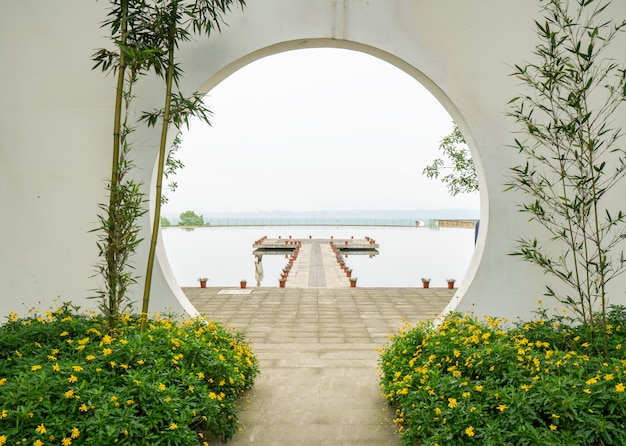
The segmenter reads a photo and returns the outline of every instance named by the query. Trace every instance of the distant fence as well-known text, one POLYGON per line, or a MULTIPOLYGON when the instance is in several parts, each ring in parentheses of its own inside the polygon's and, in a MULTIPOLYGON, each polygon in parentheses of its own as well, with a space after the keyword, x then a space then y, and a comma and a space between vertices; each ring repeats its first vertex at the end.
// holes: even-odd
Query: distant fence
MULTIPOLYGON (((411 219, 378 219, 356 218, 205 218, 204 221, 207 226, 219 227, 238 226, 367 226, 390 227, 440 227, 440 220, 434 219, 419 220, 411 219)), ((178 225, 180 220, 176 218, 168 219, 172 225, 178 225)), ((474 220, 463 220, 465 228, 471 222, 473 228, 474 220)), ((454 226, 449 223, 455 220, 445 220, 448 224, 444 226, 454 226)))

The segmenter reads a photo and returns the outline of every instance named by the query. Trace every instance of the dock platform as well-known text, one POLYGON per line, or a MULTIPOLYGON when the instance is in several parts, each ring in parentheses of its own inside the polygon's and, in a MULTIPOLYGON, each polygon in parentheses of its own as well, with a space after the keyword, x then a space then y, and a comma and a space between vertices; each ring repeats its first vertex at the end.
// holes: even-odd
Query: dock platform
POLYGON ((254 254, 263 254, 291 253, 294 258, 290 258, 285 284, 285 288, 345 288, 351 286, 349 275, 341 266, 338 260, 342 253, 367 253, 371 255, 376 255, 378 246, 373 239, 302 239, 280 238, 272 239, 262 238, 254 243, 254 254))

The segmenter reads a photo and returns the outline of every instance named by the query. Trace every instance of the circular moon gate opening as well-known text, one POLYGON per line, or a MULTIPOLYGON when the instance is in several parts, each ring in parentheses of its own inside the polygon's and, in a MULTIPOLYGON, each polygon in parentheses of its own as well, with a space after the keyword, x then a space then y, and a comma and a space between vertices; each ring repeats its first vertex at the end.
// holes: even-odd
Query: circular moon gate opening
MULTIPOLYGON (((178 190, 169 196, 162 214, 175 224, 180 213, 191 210, 218 224, 266 224, 270 221, 304 224, 329 223, 328 218, 386 224, 395 219, 399 225, 433 219, 478 218, 479 196, 450 197, 443 184, 426 178, 421 170, 441 155, 438 150, 439 142, 452 130, 452 118, 428 90, 407 73, 369 54, 347 50, 323 48, 284 52, 256 60, 225 79, 207 94, 205 101, 214 114, 211 127, 193 122, 191 130, 183 133, 180 157, 186 168, 177 175, 178 190), (230 216, 230 222, 218 218, 230 216)), ((474 250, 474 230, 446 229, 436 231, 423 228, 324 228, 315 233, 321 237, 379 237, 383 255, 369 263, 361 257, 350 258, 356 272, 360 270, 359 286, 421 286, 421 277, 432 276, 434 286, 445 286, 447 278, 454 277, 461 284, 474 250)), ((167 228, 163 233, 167 256, 179 286, 197 286, 197 277, 210 276, 209 286, 235 286, 243 278, 253 283, 252 242, 264 235, 310 237, 312 230, 295 227, 243 229, 200 229, 190 232, 167 228)), ((274 286, 283 261, 265 257, 267 281, 262 286, 274 286)))

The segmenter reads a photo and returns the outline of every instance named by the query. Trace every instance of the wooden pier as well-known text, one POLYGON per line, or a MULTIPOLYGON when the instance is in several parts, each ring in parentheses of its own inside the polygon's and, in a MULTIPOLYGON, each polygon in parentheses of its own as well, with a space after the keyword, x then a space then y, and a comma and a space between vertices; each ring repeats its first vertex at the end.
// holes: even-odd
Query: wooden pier
POLYGON ((357 285, 350 282, 351 270, 344 264, 343 253, 359 253, 373 255, 378 254, 378 244, 370 238, 360 239, 311 239, 280 238, 270 239, 264 237, 254 242, 254 255, 277 254, 290 254, 289 259, 283 272, 284 288, 342 288, 357 285))
POLYGON ((345 238, 311 239, 313 238, 267 238, 263 237, 253 243, 254 252, 259 254, 268 253, 268 251, 277 251, 292 250, 299 246, 312 243, 321 244, 328 244, 332 243, 338 249, 343 252, 358 251, 371 251, 377 255, 379 246, 374 240, 368 237, 363 239, 345 238))

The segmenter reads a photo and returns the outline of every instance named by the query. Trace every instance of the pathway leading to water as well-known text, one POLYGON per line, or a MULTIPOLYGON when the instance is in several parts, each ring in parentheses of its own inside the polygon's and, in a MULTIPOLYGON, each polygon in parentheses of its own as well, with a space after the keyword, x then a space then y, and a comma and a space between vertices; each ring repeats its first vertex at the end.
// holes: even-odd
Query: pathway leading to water
POLYGON ((336 255, 333 251, 328 241, 313 240, 306 241, 301 245, 298 257, 293 266, 290 272, 289 277, 285 284, 287 288, 345 288, 350 286, 349 281, 345 274, 339 266, 336 260, 336 255))
MULTIPOLYGON (((240 409, 241 431, 227 444, 231 446, 253 445, 262 446, 324 446, 328 445, 395 446, 401 444, 392 424, 394 415, 379 392, 377 363, 380 349, 387 341, 387 335, 398 331, 406 321, 413 322, 433 318, 440 313, 453 295, 455 290, 410 288, 280 288, 276 287, 245 290, 213 288, 184 288, 185 293, 200 312, 246 333, 260 362, 261 373, 254 386, 244 397, 240 409)), ((307 258, 319 264, 320 255, 311 252, 307 258)), ((322 286, 319 277, 310 279, 306 278, 322 286)), ((325 275, 326 285, 330 284, 329 276, 325 275)))

